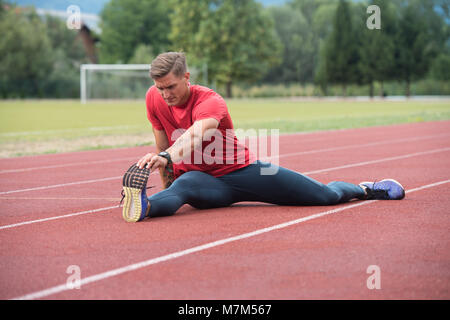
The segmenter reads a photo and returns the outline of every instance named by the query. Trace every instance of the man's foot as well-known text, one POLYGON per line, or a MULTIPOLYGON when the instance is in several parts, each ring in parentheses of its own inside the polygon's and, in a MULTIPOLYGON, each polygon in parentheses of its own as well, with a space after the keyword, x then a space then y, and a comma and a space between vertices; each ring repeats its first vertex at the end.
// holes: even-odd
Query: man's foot
POLYGON ((123 178, 123 189, 122 194, 124 202, 123 209, 123 218, 128 222, 135 222, 143 220, 148 214, 150 210, 150 204, 147 198, 146 189, 147 181, 150 173, 149 169, 144 168, 140 170, 137 164, 133 164, 126 172, 123 178))
POLYGON ((359 185, 364 189, 366 193, 365 200, 402 200, 405 196, 405 191, 402 185, 398 181, 391 179, 386 179, 376 182, 361 182, 359 185))

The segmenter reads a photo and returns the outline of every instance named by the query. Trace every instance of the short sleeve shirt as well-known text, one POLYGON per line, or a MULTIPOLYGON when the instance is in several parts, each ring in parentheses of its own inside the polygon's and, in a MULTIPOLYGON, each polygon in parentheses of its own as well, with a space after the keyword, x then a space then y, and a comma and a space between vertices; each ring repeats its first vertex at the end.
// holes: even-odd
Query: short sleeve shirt
POLYGON ((218 94, 209 88, 197 85, 190 85, 190 95, 188 101, 182 106, 168 106, 155 86, 150 87, 146 95, 147 117, 155 130, 164 130, 171 146, 182 133, 192 126, 195 121, 210 118, 216 119, 219 123, 218 130, 213 130, 203 141, 201 148, 193 151, 190 158, 184 159, 179 163, 174 163, 175 178, 186 172, 195 170, 204 172, 216 177, 221 176, 247 166, 257 160, 255 155, 244 145, 238 140, 235 134, 233 124, 225 100, 218 94))

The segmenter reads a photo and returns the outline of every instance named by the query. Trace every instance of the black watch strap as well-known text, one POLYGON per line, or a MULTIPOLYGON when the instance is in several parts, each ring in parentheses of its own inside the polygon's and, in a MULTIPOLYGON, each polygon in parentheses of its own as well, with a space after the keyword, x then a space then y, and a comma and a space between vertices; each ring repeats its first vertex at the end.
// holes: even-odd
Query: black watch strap
POLYGON ((171 164, 172 163, 171 158, 169 153, 165 151, 163 151, 161 152, 157 155, 163 157, 168 160, 168 164, 171 164))
POLYGON ((158 156, 160 156, 166 159, 167 159, 168 163, 167 161, 166 170, 169 171, 171 174, 172 172, 172 166, 171 168, 172 161, 169 153, 165 151, 163 151, 159 153, 158 156))

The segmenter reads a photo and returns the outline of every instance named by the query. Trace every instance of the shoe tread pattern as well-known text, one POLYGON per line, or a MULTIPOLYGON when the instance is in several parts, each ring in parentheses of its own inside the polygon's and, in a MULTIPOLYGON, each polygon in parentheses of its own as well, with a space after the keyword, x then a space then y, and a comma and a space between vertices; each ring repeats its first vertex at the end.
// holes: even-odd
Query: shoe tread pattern
POLYGON ((137 166, 137 162, 130 167, 124 175, 123 178, 123 186, 125 187, 129 187, 139 189, 141 190, 146 188, 146 187, 150 172, 150 170, 146 168, 141 169, 137 166))

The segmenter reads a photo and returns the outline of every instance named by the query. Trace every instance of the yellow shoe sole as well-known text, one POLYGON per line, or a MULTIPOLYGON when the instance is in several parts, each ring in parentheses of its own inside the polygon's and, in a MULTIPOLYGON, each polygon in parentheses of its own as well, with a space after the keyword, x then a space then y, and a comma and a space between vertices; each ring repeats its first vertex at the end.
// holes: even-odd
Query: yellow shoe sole
POLYGON ((137 188, 127 187, 123 187, 125 197, 123 207, 123 217, 125 221, 130 222, 136 222, 142 220, 147 214, 151 205, 149 203, 145 213, 142 213, 141 194, 142 190, 137 188))

